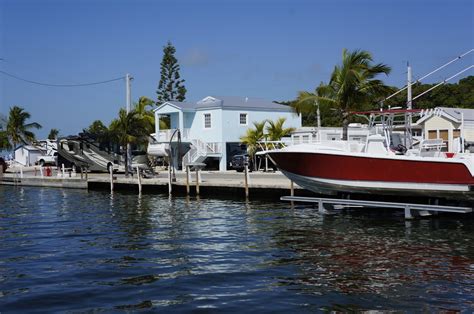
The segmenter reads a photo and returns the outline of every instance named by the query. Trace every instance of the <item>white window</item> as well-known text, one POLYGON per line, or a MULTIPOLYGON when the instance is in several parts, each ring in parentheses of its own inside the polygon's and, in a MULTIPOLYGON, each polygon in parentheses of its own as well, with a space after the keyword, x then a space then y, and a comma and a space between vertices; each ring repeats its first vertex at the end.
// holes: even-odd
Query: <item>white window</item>
POLYGON ((246 113, 240 113, 239 116, 239 124, 242 125, 246 125, 248 124, 247 120, 248 114, 246 113))
POLYGON ((209 113, 205 113, 204 116, 204 128, 208 129, 211 128, 211 114, 209 113))

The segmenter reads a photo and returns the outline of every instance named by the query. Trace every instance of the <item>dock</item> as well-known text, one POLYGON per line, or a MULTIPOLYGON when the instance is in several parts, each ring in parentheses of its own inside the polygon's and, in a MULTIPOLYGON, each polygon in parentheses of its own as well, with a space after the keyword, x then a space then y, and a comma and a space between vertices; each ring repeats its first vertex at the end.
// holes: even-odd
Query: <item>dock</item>
POLYGON ((473 213, 473 207, 451 206, 442 206, 435 204, 411 203, 401 201, 397 199, 392 202, 383 201, 372 199, 352 199, 330 198, 305 190, 292 182, 280 172, 254 172, 246 174, 233 171, 220 172, 216 171, 201 171, 189 172, 178 171, 173 174, 167 171, 158 172, 150 177, 135 174, 127 176, 122 173, 77 173, 70 171, 61 171, 36 167, 21 169, 0 175, 0 185, 26 186, 60 188, 118 191, 126 193, 152 193, 179 196, 190 195, 188 196, 222 197, 234 199, 252 199, 279 200, 292 202, 313 203, 321 213, 327 212, 325 207, 336 208, 354 208, 358 207, 373 208, 388 208, 404 210, 406 219, 411 219, 417 216, 429 216, 436 212, 461 213, 473 213))
MULTIPOLYGON (((30 186, 98 190, 108 190, 134 192, 157 193, 169 194, 169 188, 170 179, 168 171, 160 171, 150 178, 138 177, 136 173, 127 177, 122 173, 115 173, 111 176, 106 173, 77 173, 52 171, 51 176, 41 175, 42 170, 37 167, 31 167, 22 171, 6 172, 0 179, 0 185, 30 186)), ((174 174, 175 179, 171 180, 173 195, 180 195, 223 196, 234 196, 238 198, 244 198, 246 194, 245 181, 245 174, 234 171, 219 172, 215 171, 199 171, 199 182, 196 181, 196 172, 191 172, 187 181, 185 172, 179 171, 174 174)), ((271 198, 276 200, 285 195, 309 196, 313 194, 294 184, 280 172, 253 172, 248 174, 247 188, 250 198, 271 198)))

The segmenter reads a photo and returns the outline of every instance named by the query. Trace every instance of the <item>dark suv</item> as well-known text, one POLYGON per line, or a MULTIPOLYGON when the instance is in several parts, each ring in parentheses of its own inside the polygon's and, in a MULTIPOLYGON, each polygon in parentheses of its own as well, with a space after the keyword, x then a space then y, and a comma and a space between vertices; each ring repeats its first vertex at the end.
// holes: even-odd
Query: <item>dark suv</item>
POLYGON ((2 157, 0 157, 0 165, 1 165, 3 169, 3 173, 5 173, 8 167, 8 165, 2 157))
POLYGON ((253 167, 253 163, 251 159, 252 158, 249 158, 248 154, 243 154, 245 155, 234 155, 231 160, 230 165, 230 167, 238 172, 243 172, 245 168, 245 161, 247 158, 248 162, 248 168, 250 172, 252 171, 253 167))

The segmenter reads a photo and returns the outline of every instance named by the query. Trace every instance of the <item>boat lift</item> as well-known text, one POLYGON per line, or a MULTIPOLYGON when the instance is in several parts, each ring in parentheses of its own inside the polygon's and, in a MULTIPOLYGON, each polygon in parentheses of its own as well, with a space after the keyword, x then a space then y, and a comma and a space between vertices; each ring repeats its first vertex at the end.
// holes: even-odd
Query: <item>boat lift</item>
POLYGON ((283 196, 279 200, 286 201, 295 202, 318 203, 318 211, 321 213, 328 213, 328 211, 325 207, 326 204, 344 208, 356 207, 379 208, 403 209, 405 214, 405 219, 413 219, 415 210, 421 216, 428 216, 432 214, 432 212, 467 213, 473 213, 474 208, 470 207, 437 205, 427 204, 405 203, 392 202, 372 201, 362 200, 340 199, 316 197, 283 196))

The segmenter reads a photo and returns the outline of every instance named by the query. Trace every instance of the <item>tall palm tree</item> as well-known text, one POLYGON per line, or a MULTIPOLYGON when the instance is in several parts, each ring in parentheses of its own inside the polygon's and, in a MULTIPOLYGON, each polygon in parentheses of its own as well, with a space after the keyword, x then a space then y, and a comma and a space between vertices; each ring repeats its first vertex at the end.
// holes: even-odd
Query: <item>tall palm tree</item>
POLYGON ((240 137, 240 141, 245 144, 247 145, 247 151, 249 155, 253 160, 254 158, 254 163, 252 164, 256 165, 255 158, 255 153, 257 152, 258 148, 258 142, 264 139, 265 133, 264 135, 265 124, 268 122, 265 120, 261 122, 253 122, 255 128, 250 128, 246 130, 246 134, 245 135, 240 137))
POLYGON ((136 110, 131 110, 128 114, 124 108, 120 109, 118 118, 113 120, 109 126, 109 130, 111 131, 112 135, 117 141, 125 150, 125 173, 127 177, 129 172, 128 165, 128 154, 129 156, 128 148, 128 144, 136 143, 142 140, 146 136, 148 135, 146 128, 143 125, 143 121, 139 114, 136 110))
POLYGON ((268 125, 266 129, 268 138, 268 139, 272 141, 279 141, 283 137, 290 135, 291 132, 295 130, 296 129, 292 127, 288 128, 283 127, 284 123, 286 120, 286 118, 282 117, 280 119, 279 117, 276 121, 268 120, 267 119, 268 125))
POLYGON ((343 140, 347 140, 347 133, 350 115, 352 111, 362 110, 368 108, 379 101, 392 92, 392 88, 386 85, 380 80, 375 77, 381 74, 389 74, 392 69, 383 63, 372 64, 373 60, 372 56, 369 52, 361 50, 356 50, 351 52, 344 48, 342 56, 342 65, 336 65, 331 75, 330 82, 326 85, 322 84, 317 89, 315 94, 311 95, 307 94, 303 98, 306 102, 310 100, 316 101, 323 105, 330 106, 336 111, 342 120, 343 132, 343 140))
POLYGON ((6 130, 7 136, 14 150, 19 143, 27 144, 26 143, 34 141, 35 137, 34 133, 30 130, 33 128, 40 129, 42 126, 36 122, 28 123, 25 122, 32 116, 27 112, 23 110, 25 109, 15 106, 10 108, 8 120, 6 130))

